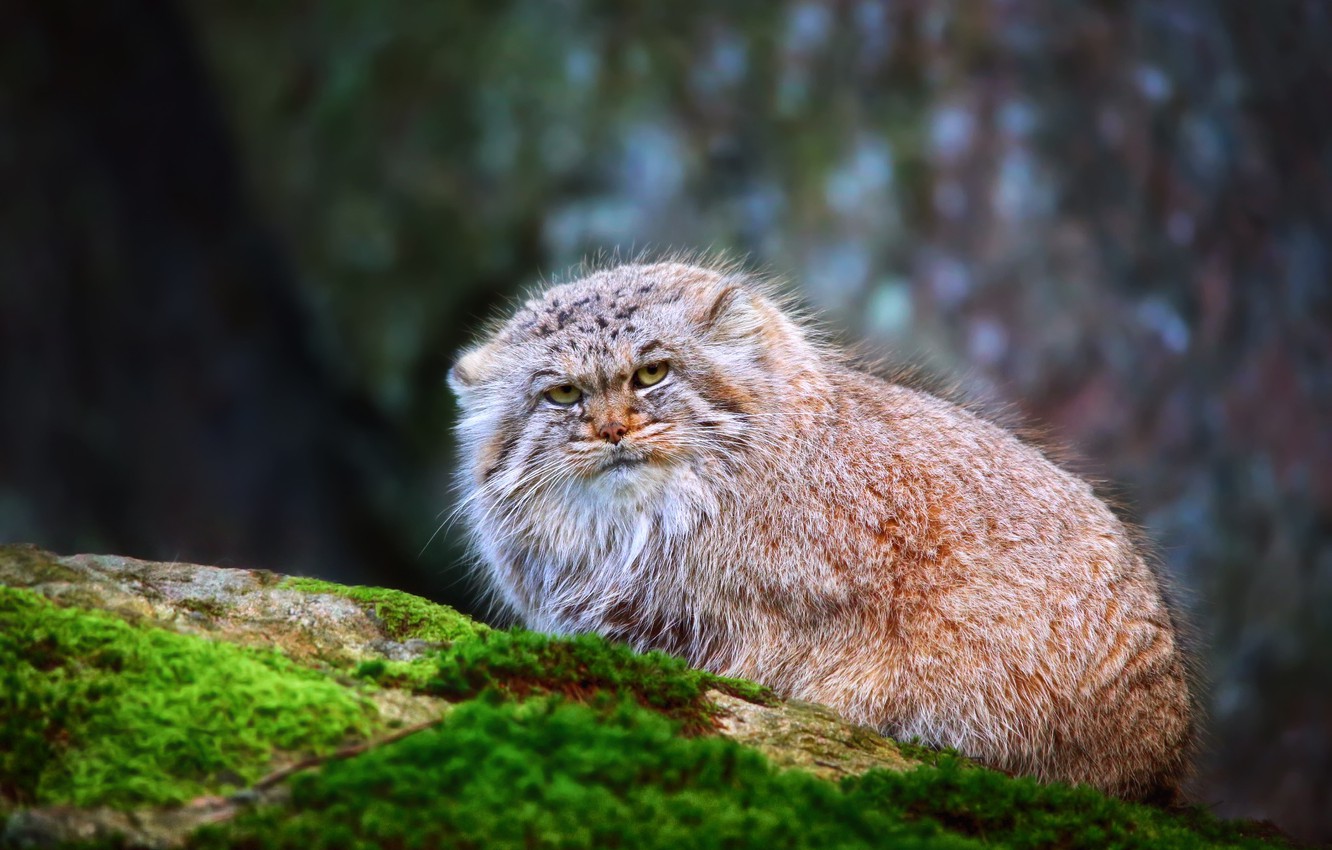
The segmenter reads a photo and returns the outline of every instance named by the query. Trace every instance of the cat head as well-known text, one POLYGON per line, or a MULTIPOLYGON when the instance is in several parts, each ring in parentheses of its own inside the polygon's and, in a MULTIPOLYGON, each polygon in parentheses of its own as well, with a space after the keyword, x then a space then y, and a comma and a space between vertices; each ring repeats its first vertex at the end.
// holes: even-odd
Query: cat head
POLYGON ((816 362, 812 344, 759 282, 743 274, 678 263, 617 266, 547 290, 530 299, 489 337, 462 354, 448 376, 463 411, 459 431, 469 474, 476 485, 499 480, 505 490, 569 483, 595 485, 661 481, 676 470, 730 454, 752 437, 762 412, 780 408, 792 399, 794 377, 816 362))

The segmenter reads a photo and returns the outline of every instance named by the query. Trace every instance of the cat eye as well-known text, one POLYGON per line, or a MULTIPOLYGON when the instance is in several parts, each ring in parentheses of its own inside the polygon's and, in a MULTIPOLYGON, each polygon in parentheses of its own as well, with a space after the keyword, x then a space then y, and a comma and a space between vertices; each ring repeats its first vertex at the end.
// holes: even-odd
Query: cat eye
POLYGON ((643 388, 650 387, 659 383, 665 378, 669 370, 668 364, 665 360, 639 367, 633 375, 633 382, 635 386, 643 388))
POLYGON ((581 390, 575 386, 570 384, 566 384, 552 388, 544 393, 544 397, 552 403, 561 406, 569 406, 580 400, 583 394, 581 390))

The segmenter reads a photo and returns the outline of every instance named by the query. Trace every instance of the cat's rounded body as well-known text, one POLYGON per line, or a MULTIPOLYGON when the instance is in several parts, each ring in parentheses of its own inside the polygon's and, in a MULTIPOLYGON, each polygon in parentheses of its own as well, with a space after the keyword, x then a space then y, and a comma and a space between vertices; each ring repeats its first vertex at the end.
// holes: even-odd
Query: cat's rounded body
POLYGON ((1127 530, 1087 485, 1008 432, 946 401, 856 370, 815 341, 751 280, 728 271, 669 264, 620 266, 546 291, 460 360, 450 377, 462 403, 464 510, 491 590, 531 628, 557 632, 595 631, 641 647, 665 649, 715 672, 752 678, 787 696, 828 704, 848 718, 899 736, 951 747, 1002 769, 1095 786, 1125 797, 1162 796, 1178 786, 1193 728, 1184 656, 1157 581, 1127 530))

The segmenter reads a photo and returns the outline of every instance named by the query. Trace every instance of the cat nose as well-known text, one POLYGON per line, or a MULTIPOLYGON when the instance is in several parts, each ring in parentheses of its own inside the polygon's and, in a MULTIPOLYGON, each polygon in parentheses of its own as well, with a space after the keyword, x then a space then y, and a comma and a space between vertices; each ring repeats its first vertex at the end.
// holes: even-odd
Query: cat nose
POLYGON ((626 426, 617 421, 611 421, 606 423, 601 426, 598 432, 599 436, 614 445, 618 445, 627 432, 626 426))

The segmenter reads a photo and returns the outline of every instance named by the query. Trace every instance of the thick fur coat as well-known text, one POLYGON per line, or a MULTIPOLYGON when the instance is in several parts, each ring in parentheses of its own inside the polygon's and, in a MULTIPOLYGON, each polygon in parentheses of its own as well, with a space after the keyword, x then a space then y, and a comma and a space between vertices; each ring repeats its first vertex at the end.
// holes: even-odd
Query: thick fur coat
POLYGON ((709 670, 758 680, 785 696, 828 704, 849 719, 904 737, 951 747, 1001 769, 1094 786, 1130 799, 1169 796, 1184 773, 1193 725, 1185 659, 1158 582, 1127 529, 1084 483, 1005 430, 943 399, 860 372, 806 329, 760 283, 732 269, 663 263, 608 268, 542 292, 460 358, 449 379, 461 402, 462 509, 489 586, 501 604, 534 629, 563 633, 590 631, 680 655, 709 670))

